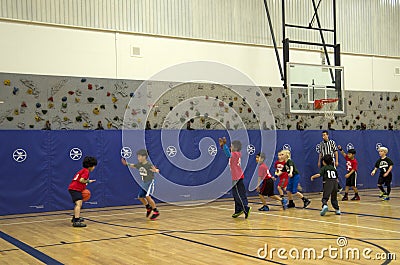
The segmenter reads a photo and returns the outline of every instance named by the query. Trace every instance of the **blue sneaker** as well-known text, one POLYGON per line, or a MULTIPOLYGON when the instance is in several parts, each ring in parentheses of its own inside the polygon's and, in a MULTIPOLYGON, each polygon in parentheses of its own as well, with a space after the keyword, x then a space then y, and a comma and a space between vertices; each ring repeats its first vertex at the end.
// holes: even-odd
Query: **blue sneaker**
POLYGON ((326 205, 324 205, 320 213, 321 216, 323 216, 327 213, 328 209, 328 206, 326 205))
POLYGON ((335 210, 335 214, 337 215, 341 215, 341 211, 338 209, 339 210, 335 210))
POLYGON ((266 205, 263 206, 257 210, 261 211, 269 211, 270 210, 268 206, 266 205))
POLYGON ((286 210, 288 207, 288 200, 286 198, 282 198, 282 201, 281 202, 284 210, 286 210))
POLYGON ((384 195, 382 199, 383 201, 387 201, 391 199, 390 198, 388 195, 384 195))

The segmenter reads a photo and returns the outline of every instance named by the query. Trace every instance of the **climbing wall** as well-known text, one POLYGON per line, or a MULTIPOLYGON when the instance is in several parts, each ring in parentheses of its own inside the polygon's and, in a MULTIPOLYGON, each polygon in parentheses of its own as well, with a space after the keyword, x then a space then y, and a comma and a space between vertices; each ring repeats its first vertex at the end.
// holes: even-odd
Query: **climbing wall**
MULTIPOLYGON (((123 80, 32 75, 0 73, 0 100, 5 102, 0 105, 0 129, 42 129, 48 119, 51 123, 52 129, 96 129, 98 120, 102 122, 105 129, 122 129, 125 111, 133 114, 137 112, 148 113, 148 119, 152 129, 168 128, 173 129, 186 128, 186 122, 190 119, 192 128, 197 129, 240 129, 244 126, 248 129, 259 129, 260 125, 254 112, 243 95, 255 88, 249 87, 236 87, 235 91, 243 91, 243 93, 234 92, 230 87, 214 84, 201 84, 197 83, 175 84, 169 82, 153 81, 146 95, 136 95, 136 91, 143 82, 139 80, 123 80), (188 100, 188 108, 176 113, 178 122, 168 123, 167 117, 176 105, 188 100), (141 97, 149 103, 143 109, 130 109, 129 100, 135 97, 141 97), (205 110, 198 107, 199 99, 210 100, 211 110, 205 110), (161 95, 151 92, 161 88, 168 91, 161 95)), ((346 91, 346 104, 347 116, 337 117, 332 123, 333 129, 348 130, 354 130, 363 128, 376 130, 393 128, 400 129, 400 106, 399 101, 400 93, 382 92, 376 93, 356 91, 346 91)), ((318 129, 327 128, 328 121, 324 120, 321 116, 285 114, 285 91, 281 88, 261 87, 262 93, 255 92, 253 96, 258 100, 262 101, 267 100, 275 118, 276 129, 293 130, 299 124, 306 129, 318 129)), ((134 123, 124 124, 130 129, 140 128, 146 121, 141 120, 134 123)), ((273 128, 260 126, 265 130, 273 128)))

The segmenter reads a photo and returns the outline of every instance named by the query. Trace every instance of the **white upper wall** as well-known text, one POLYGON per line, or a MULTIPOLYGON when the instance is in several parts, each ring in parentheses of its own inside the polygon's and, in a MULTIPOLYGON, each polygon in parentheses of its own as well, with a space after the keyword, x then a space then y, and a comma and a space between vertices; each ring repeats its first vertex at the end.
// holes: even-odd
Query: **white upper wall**
MULTIPOLYGON (((255 84, 262 86, 282 86, 274 52, 272 48, 263 46, 254 46, 179 39, 99 31, 77 29, 9 22, 0 22, 0 34, 2 38, 0 45, 0 72, 26 73, 52 75, 80 76, 145 80, 167 67, 186 62, 197 61, 212 61, 222 63, 237 69, 251 78, 255 84), (139 47, 142 54, 138 57, 131 57, 131 46, 139 47)), ((400 76, 394 76, 395 67, 400 67, 400 58, 395 59, 348 55, 342 55, 342 64, 345 68, 345 85, 347 90, 378 91, 400 91, 400 76)), ((320 53, 307 51, 291 51, 291 62, 321 64, 320 53)))

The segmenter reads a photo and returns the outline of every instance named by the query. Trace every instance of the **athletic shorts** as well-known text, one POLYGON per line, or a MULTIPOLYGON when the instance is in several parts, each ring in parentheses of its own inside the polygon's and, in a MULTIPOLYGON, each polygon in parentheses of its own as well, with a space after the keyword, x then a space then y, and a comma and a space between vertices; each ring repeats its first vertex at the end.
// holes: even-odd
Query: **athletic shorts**
POLYGON ((79 200, 83 200, 82 193, 81 191, 72 190, 68 190, 71 196, 72 202, 74 203, 79 200))
POLYGON ((391 184, 392 180, 392 175, 386 177, 380 176, 379 175, 378 184, 378 185, 382 185, 389 186, 391 184))
POLYGON ((274 182, 272 178, 267 178, 269 179, 264 179, 261 185, 259 194, 262 195, 270 197, 271 196, 275 195, 274 192, 274 182))
POLYGON ((288 177, 280 177, 279 180, 278 186, 280 186, 282 188, 286 188, 288 184, 288 177))
POLYGON ((289 178, 288 184, 287 186, 287 190, 285 191, 292 192, 290 193, 294 194, 298 192, 297 186, 298 187, 299 182, 300 178, 300 176, 301 175, 297 174, 290 177, 289 178))
POLYGON ((354 172, 350 177, 346 178, 346 186, 351 187, 356 186, 357 172, 354 172))
POLYGON ((154 180, 147 182, 140 183, 140 190, 138 194, 138 198, 144 198, 148 196, 152 195, 152 194, 154 190, 154 180))

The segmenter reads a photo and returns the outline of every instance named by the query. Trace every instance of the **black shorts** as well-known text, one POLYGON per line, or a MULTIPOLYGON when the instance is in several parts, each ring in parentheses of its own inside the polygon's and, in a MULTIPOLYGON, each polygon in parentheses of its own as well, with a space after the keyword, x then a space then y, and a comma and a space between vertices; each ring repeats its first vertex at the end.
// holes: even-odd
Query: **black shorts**
POLYGON ((346 186, 351 187, 355 187, 356 185, 357 172, 354 172, 350 177, 346 178, 346 186))
POLYGON ((386 177, 384 177, 380 175, 378 181, 378 185, 380 185, 384 184, 385 186, 389 186, 391 184, 392 180, 392 175, 390 175, 386 177))
POLYGON ((262 195, 270 197, 275 195, 274 192, 274 182, 272 178, 268 178, 263 181, 261 185, 259 194, 262 195))
POLYGON ((71 196, 72 200, 73 204, 74 203, 79 200, 83 200, 82 193, 82 192, 74 190, 68 190, 71 196))

